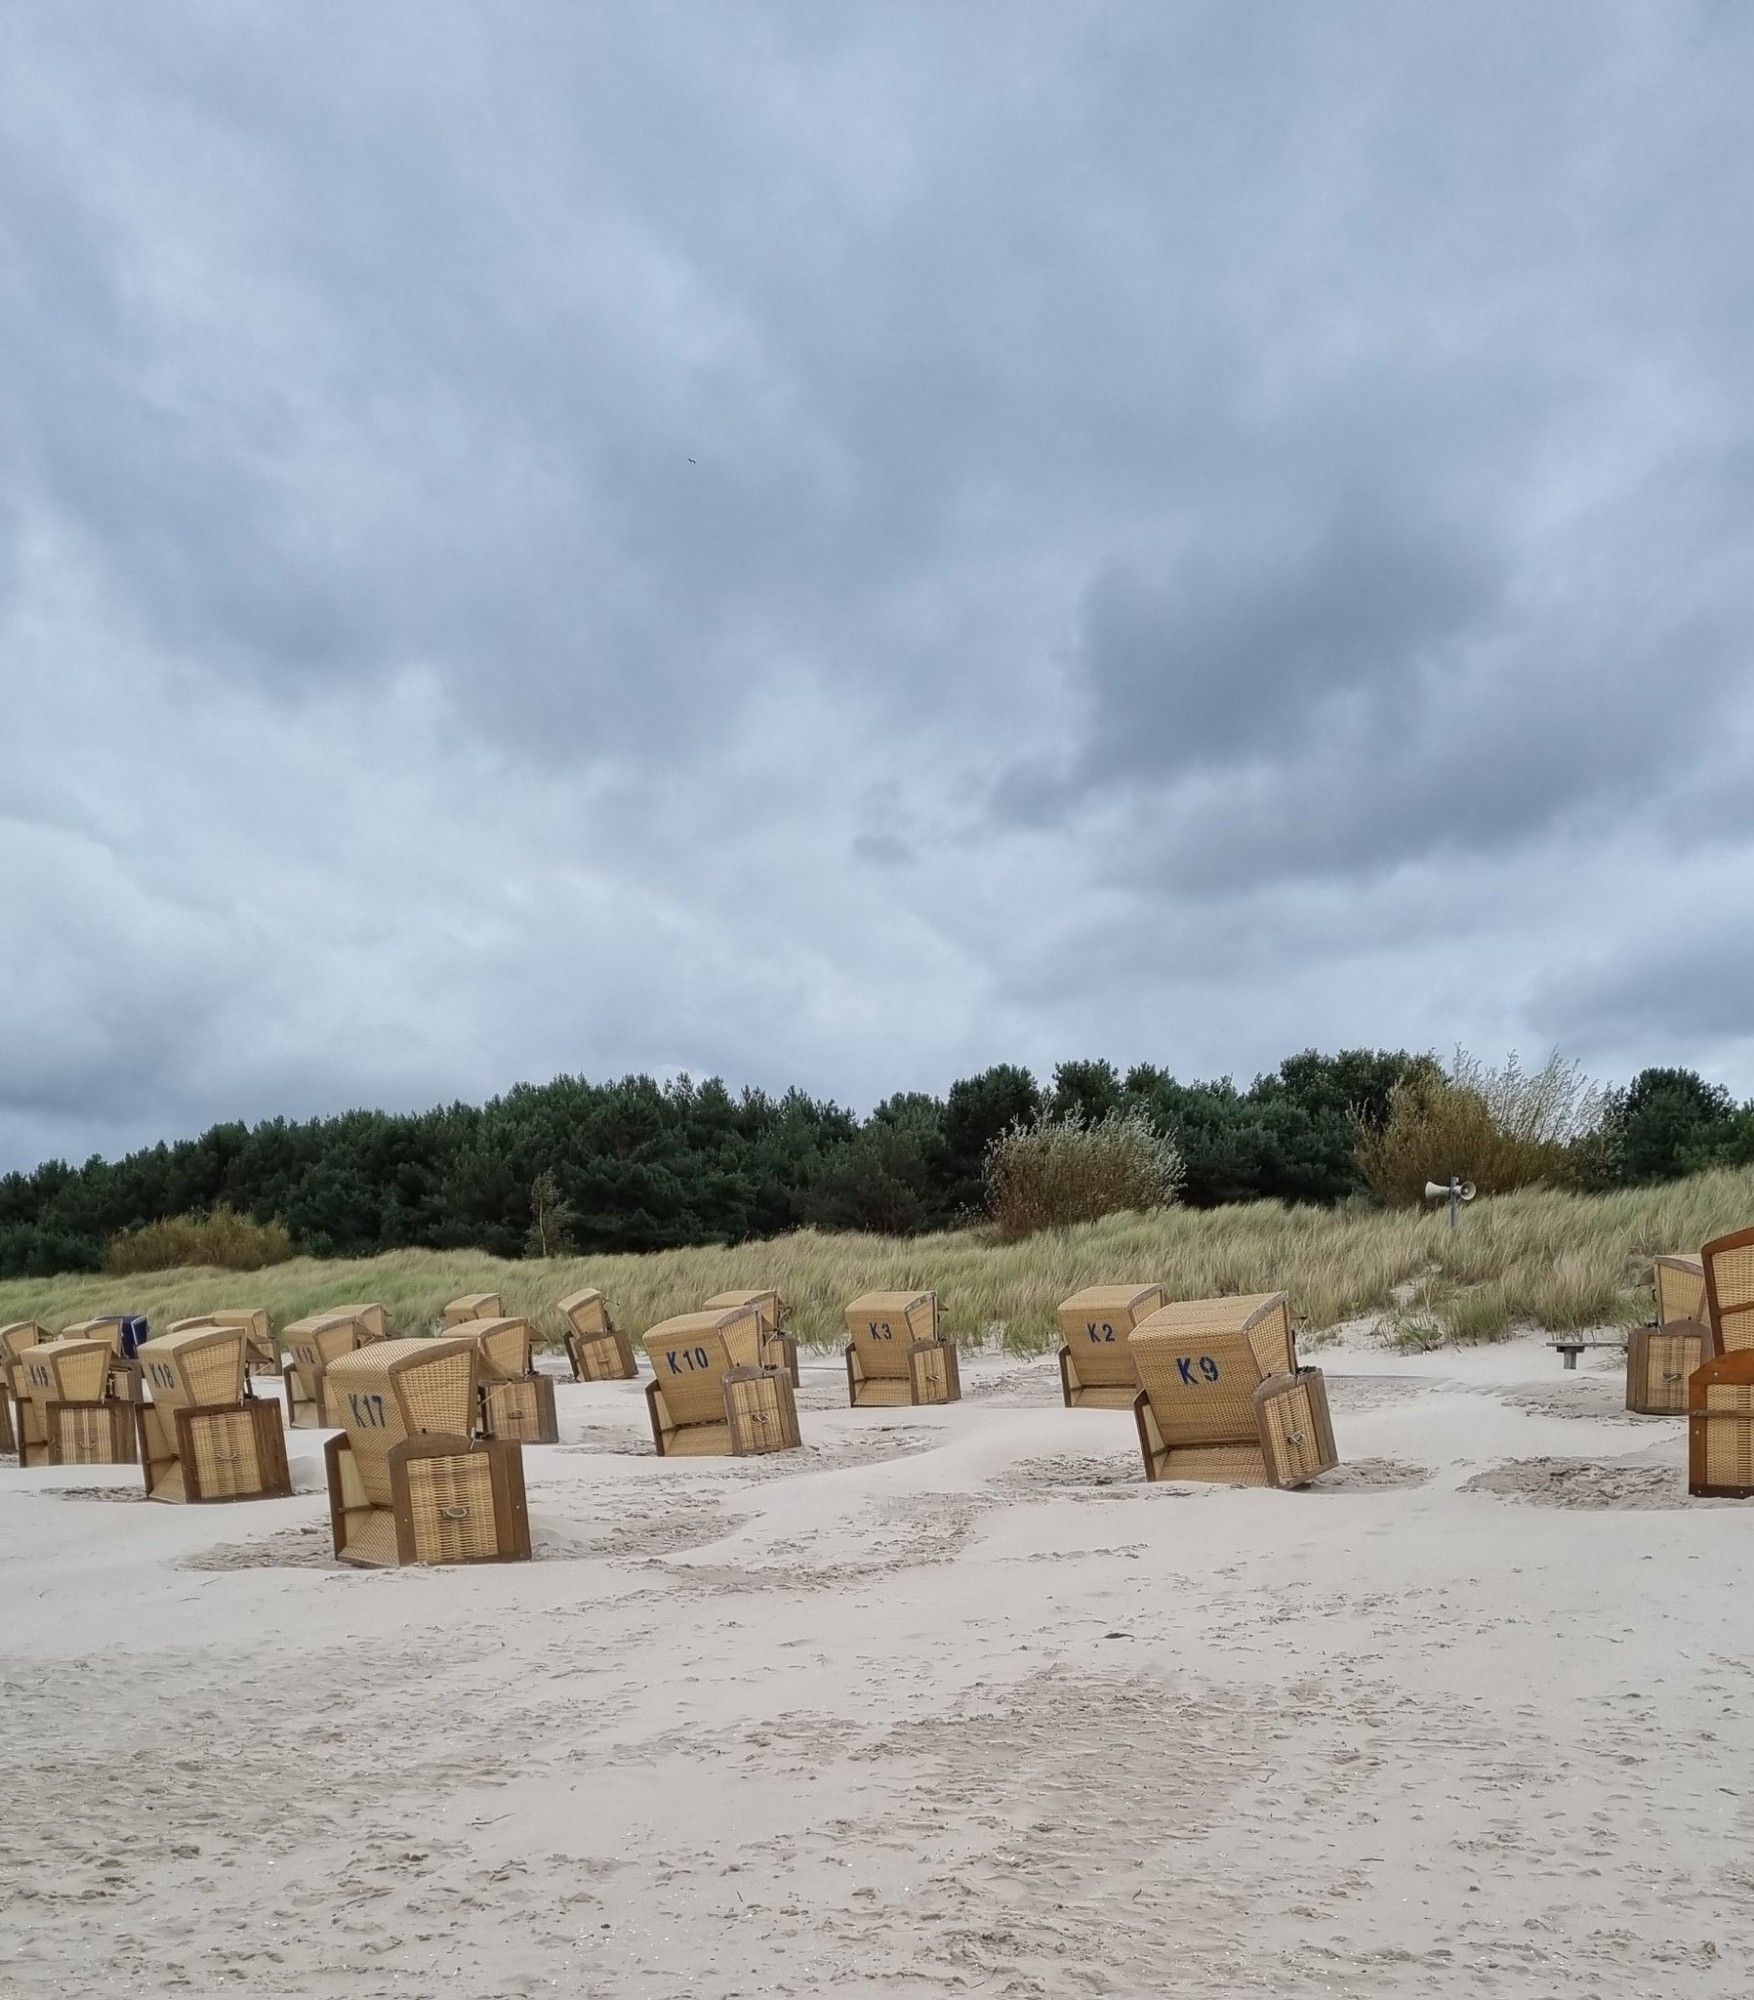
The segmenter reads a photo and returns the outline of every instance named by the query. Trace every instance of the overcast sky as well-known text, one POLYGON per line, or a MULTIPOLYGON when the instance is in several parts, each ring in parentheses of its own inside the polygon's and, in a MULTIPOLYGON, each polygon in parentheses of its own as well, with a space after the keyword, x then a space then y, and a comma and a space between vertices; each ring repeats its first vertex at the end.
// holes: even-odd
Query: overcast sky
POLYGON ((870 1102, 1006 1060, 1096 1055, 1242 1078, 1311 1043, 1569 1052, 1606 1079, 1672 1060, 1754 1091, 1754 122, 1754 9, 1725 5, 865 4, 40 4, 9 7, 0 77, 0 1168, 188 1133, 214 1120, 475 1098, 556 1073, 689 1072, 870 1102))

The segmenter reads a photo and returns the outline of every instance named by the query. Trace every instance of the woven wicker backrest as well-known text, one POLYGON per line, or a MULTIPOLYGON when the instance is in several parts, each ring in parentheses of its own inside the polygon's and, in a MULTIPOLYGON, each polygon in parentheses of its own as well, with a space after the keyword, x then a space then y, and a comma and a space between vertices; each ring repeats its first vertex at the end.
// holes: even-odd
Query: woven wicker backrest
MULTIPOLYGON (((202 1316, 209 1324, 241 1330, 252 1340, 264 1344, 272 1344, 272 1323, 269 1311, 265 1308, 220 1308, 202 1316)), ((190 1323, 185 1322, 172 1325, 171 1331, 178 1331, 190 1323)))
POLYGON ((646 1331, 643 1343, 672 1424, 682 1427, 725 1421, 723 1380, 732 1367, 758 1367, 762 1333, 761 1316, 751 1305, 722 1310, 704 1311, 672 1318, 646 1331))
POLYGON ((376 1506, 392 1505, 388 1460, 391 1447, 409 1437, 430 1434, 469 1438, 476 1419, 477 1350, 472 1339, 443 1338, 372 1343, 342 1355, 327 1367, 326 1390, 329 1417, 344 1430, 368 1498, 376 1506))
POLYGON ((1163 1286, 1094 1286, 1077 1292, 1060 1304, 1057 1316, 1063 1342, 1072 1355, 1078 1381, 1087 1386, 1127 1385, 1135 1381, 1128 1343, 1133 1328, 1168 1302, 1163 1286))
POLYGON ((480 1381, 511 1381, 526 1379, 532 1371, 533 1332, 528 1319, 496 1316, 464 1323, 459 1329, 475 1341, 478 1352, 478 1371, 480 1381))
POLYGON ((446 1328, 477 1320, 500 1319, 504 1314, 503 1300, 498 1293, 481 1293, 461 1296, 449 1302, 443 1309, 443 1320, 446 1328))
POLYGON ((354 1314, 323 1314, 296 1321, 284 1328, 283 1339, 286 1351, 300 1370, 308 1387, 314 1393, 316 1374, 362 1345, 364 1325, 354 1314))
POLYGON ((1135 1336, 1147 1325, 1159 1331, 1172 1331, 1187 1335, 1238 1332, 1246 1334, 1255 1352, 1262 1375, 1296 1371, 1295 1345, 1287 1293, 1278 1293, 1226 1296, 1205 1300, 1171 1302, 1153 1312, 1135 1328, 1135 1336))
POLYGON ((788 1309, 777 1291, 769 1290, 723 1291, 703 1301, 703 1311, 720 1312, 744 1307, 754 1309, 759 1315, 763 1335, 781 1330, 788 1309))
POLYGON ((866 1379, 894 1380, 908 1377, 908 1348, 913 1343, 938 1337, 939 1303, 936 1293, 894 1291, 863 1294, 845 1307, 845 1322, 861 1373, 866 1379))
POLYGON ((350 1316, 361 1324, 363 1340, 381 1340, 388 1336, 388 1322, 386 1310, 381 1304, 373 1302, 349 1302, 323 1308, 311 1317, 320 1319, 350 1316))
POLYGON ((113 1357, 120 1358, 122 1351, 123 1319, 119 1316, 105 1316, 76 1323, 63 1328, 60 1337, 62 1341, 73 1340, 81 1341, 102 1340, 108 1347, 113 1357))
POLYGON ((1705 1272, 1709 1318, 1722 1353, 1754 1346, 1754 1227, 1730 1234, 1705 1245, 1700 1255, 1705 1272))
POLYGON ((154 1405, 163 1412, 181 1407, 232 1406, 241 1403, 245 1392, 247 1335, 242 1327, 198 1326, 146 1341, 137 1356, 154 1405))
POLYGON ((1677 1253, 1653 1257, 1653 1283, 1657 1324, 1665 1325, 1684 1320, 1705 1323, 1708 1319, 1703 1259, 1695 1254, 1677 1253))
POLYGON ((1129 1343, 1133 1366, 1166 1447, 1256 1441, 1259 1433, 1251 1398, 1268 1373, 1247 1330, 1218 1331, 1158 1324, 1163 1316, 1156 1313, 1134 1330, 1129 1343))
POLYGON ((0 1389, 12 1389, 15 1394, 14 1369, 18 1356, 28 1348, 49 1344, 54 1339, 49 1329, 35 1321, 21 1321, 0 1327, 0 1389))
POLYGON ((34 1402, 97 1402, 103 1400, 113 1354, 105 1340, 63 1339, 20 1351, 15 1362, 15 1378, 21 1398, 34 1402))
POLYGON ((613 1324, 602 1292, 594 1288, 584 1288, 561 1298, 558 1308, 574 1333, 585 1336, 612 1332, 613 1324))

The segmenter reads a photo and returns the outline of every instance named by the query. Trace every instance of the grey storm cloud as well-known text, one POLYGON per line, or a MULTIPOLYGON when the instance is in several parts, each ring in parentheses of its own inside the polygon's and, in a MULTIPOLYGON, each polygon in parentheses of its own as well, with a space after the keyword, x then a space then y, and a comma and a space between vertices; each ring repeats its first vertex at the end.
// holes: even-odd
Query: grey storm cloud
POLYGON ((0 132, 0 1166, 249 1117, 478 1095, 560 1069, 713 1072, 865 1102, 995 1061, 1094 1053, 1244 1074, 1303 1044, 1563 1046, 1610 1074, 1661 1056, 1754 1088, 1737 957, 1709 935, 1748 927, 1754 530, 1754 152, 1743 101, 1754 23, 1717 5, 1286 9, 1263 5, 240 8, 28 0, 9 17, 0 132), (1670 908, 1705 931, 1687 996, 1650 970, 1651 911, 1670 908))

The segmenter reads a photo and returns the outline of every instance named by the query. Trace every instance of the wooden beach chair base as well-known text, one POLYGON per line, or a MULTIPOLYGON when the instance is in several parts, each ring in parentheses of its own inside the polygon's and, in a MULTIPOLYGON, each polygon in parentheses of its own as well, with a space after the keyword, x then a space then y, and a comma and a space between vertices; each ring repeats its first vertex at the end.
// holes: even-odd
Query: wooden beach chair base
POLYGON ((565 1336, 565 1347, 575 1381, 634 1380, 638 1375, 638 1365, 630 1336, 618 1329, 606 1329, 588 1335, 569 1330, 565 1336))
POLYGON ((531 1542, 520 1445, 502 1440, 472 1442, 464 1437, 423 1434, 394 1445, 388 1455, 392 1505, 375 1506, 367 1495, 345 1434, 331 1439, 325 1448, 333 1545, 337 1560, 362 1568, 530 1560, 531 1542))
POLYGON ((289 1361, 284 1364, 282 1378, 286 1409, 285 1421, 287 1430, 322 1427, 324 1423, 320 1386, 315 1395, 308 1394, 297 1368, 289 1361))
POLYGON ((48 1402, 42 1405, 48 1446, 45 1463, 56 1465, 121 1465, 137 1463, 135 1404, 108 1400, 95 1403, 48 1402))
POLYGON ((240 1406, 187 1407, 174 1411, 175 1454, 154 1453, 154 1429, 148 1411, 139 1412, 138 1443, 149 1499, 177 1503, 206 1503, 291 1496, 292 1488, 279 1403, 252 1398, 240 1406))
POLYGON ((15 1424, 11 1400, 4 1390, 0 1388, 0 1452, 9 1455, 18 1455, 18 1428, 15 1424))
POLYGON ((850 1343, 845 1351, 850 1407, 896 1407, 944 1404, 960 1400, 961 1392, 958 1351, 952 1341, 942 1339, 913 1342, 906 1350, 907 1373, 905 1377, 863 1375, 857 1348, 850 1343))
POLYGON ((648 1384, 646 1393, 655 1449, 660 1456, 750 1455, 795 1448, 801 1444, 795 1398, 789 1377, 780 1369, 743 1367, 729 1370, 724 1377, 724 1421, 676 1425, 669 1417, 661 1386, 656 1380, 648 1384))
POLYGON ((1147 1481, 1192 1481, 1292 1488, 1301 1486, 1339 1463, 1322 1373, 1316 1368, 1300 1368, 1295 1373, 1270 1376, 1253 1391, 1252 1402, 1257 1430, 1257 1439, 1166 1446, 1144 1390, 1134 1400, 1134 1410, 1147 1481))
POLYGON ((796 1341, 791 1335, 782 1331, 773 1331, 764 1336, 761 1348, 761 1365, 765 1368, 783 1371, 794 1389, 800 1385, 798 1353, 796 1341))
POLYGON ((44 1423, 41 1404, 16 1399, 13 1406, 14 1428, 18 1461, 21 1468, 33 1468, 51 1463, 48 1435, 44 1423))
POLYGON ((1076 1374, 1071 1351, 1063 1346, 1058 1355, 1064 1407, 1098 1408, 1120 1410, 1132 1410, 1138 1391, 1135 1382, 1087 1384, 1080 1383, 1076 1374))
POLYGON ((1688 1383, 1693 1373, 1711 1357, 1711 1330, 1703 1323, 1681 1321, 1667 1325, 1635 1329, 1628 1341, 1625 1407, 1631 1413, 1655 1415, 1685 1415, 1688 1409, 1688 1383))
POLYGON ((782 1367, 732 1369, 725 1377, 725 1399, 730 1450, 734 1456, 760 1455, 801 1447, 801 1439, 792 1380, 782 1367))
POLYGON ((481 1436, 527 1444, 550 1444, 559 1442, 554 1383, 548 1376, 538 1374, 516 1381, 483 1383, 480 1388, 481 1412, 481 1436))

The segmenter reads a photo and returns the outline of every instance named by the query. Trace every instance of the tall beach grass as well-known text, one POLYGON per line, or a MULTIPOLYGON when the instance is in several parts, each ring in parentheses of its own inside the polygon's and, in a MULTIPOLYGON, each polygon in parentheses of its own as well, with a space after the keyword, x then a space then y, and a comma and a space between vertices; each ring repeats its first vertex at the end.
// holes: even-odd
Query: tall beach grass
POLYGON ((266 1305, 278 1326, 329 1305, 366 1298, 382 1301, 398 1334, 436 1328, 445 1301, 463 1292, 494 1291, 553 1340, 559 1337, 558 1297, 585 1284, 602 1288, 620 1322, 636 1332, 723 1289, 775 1286, 792 1304, 794 1328, 805 1343, 839 1344, 843 1304, 864 1289, 936 1289, 943 1303, 946 1329, 967 1344, 996 1340, 1019 1352, 1037 1352, 1055 1339, 1054 1306, 1079 1286, 1101 1282, 1162 1282, 1174 1298, 1286 1289, 1305 1327, 1315 1332, 1364 1315, 1384 1315, 1386 1331, 1420 1343, 1497 1338, 1519 1324, 1554 1330, 1633 1322, 1650 1309, 1649 1260, 1754 1221, 1754 1169, 1717 1171, 1659 1187, 1594 1196, 1532 1189, 1474 1202, 1453 1237, 1442 1214, 1384 1210, 1361 1202, 1330 1210, 1257 1203, 1216 1209, 1128 1213, 1006 1244, 989 1231, 961 1231, 909 1239, 803 1231, 767 1242, 637 1255, 508 1261, 470 1252, 401 1251, 370 1259, 326 1261, 298 1258, 247 1274, 190 1268, 124 1276, 77 1276, 0 1282, 0 1322, 34 1318, 54 1328, 103 1311, 142 1311, 158 1326, 221 1305, 266 1305))

